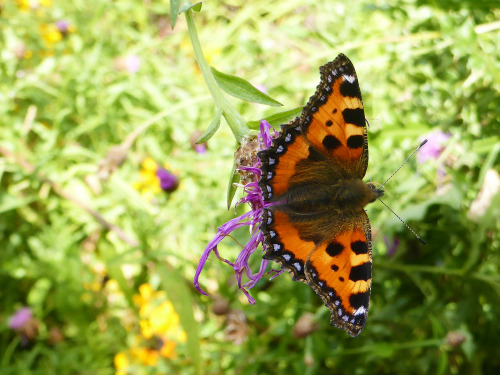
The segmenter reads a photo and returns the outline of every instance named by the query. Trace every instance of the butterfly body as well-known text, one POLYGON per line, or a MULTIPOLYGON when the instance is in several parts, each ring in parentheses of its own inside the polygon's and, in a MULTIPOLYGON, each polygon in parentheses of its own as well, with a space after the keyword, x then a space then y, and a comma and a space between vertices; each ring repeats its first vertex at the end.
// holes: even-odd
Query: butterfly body
POLYGON ((330 184, 307 185, 293 188, 282 196, 280 200, 276 201, 278 203, 272 206, 272 209, 282 209, 300 216, 312 216, 326 213, 331 216, 351 216, 358 215, 368 203, 370 203, 380 196, 380 193, 372 188, 361 180, 346 180, 334 181, 330 184))
POLYGON ((331 323, 345 330, 353 336, 359 335, 365 324, 368 310, 371 282, 371 236, 370 225, 364 207, 383 195, 383 191, 363 182, 368 162, 368 149, 364 113, 360 90, 353 64, 342 53, 333 61, 321 67, 321 81, 305 108, 301 116, 282 126, 280 134, 269 148, 258 154, 261 164, 262 177, 259 182, 265 202, 269 203, 263 211, 262 231, 264 235, 265 258, 279 263, 292 274, 294 279, 309 284, 330 309, 332 314, 331 323))

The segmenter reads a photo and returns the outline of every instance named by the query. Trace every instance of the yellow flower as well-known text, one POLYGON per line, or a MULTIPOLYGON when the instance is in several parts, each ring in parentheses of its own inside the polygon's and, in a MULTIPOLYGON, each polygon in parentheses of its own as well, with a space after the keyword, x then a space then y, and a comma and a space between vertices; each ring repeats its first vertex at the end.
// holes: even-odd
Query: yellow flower
POLYGON ((158 301, 152 301, 151 303, 141 306, 140 313, 141 319, 140 323, 141 333, 144 337, 149 339, 155 335, 160 337, 172 335, 173 336, 179 328, 179 316, 175 311, 171 302, 169 301, 165 301, 158 305, 158 301))
POLYGON ((153 309, 149 318, 153 330, 156 334, 161 335, 167 333, 176 329, 179 325, 179 316, 175 311, 171 302, 169 301, 165 301, 159 306, 153 309))
POLYGON ((83 285, 84 289, 93 291, 94 292, 98 292, 100 291, 102 287, 102 283, 95 281, 91 283, 89 282, 84 282, 83 285))
POLYGON ((165 358, 174 358, 175 356, 175 349, 177 345, 176 342, 172 341, 164 341, 162 346, 160 350, 160 355, 165 358))
POLYGON ((141 296, 144 301, 149 301, 152 297, 154 292, 152 286, 148 283, 144 283, 146 284, 142 284, 139 288, 140 298, 141 296))
POLYGON ((186 336, 180 325, 180 319, 172 303, 168 300, 165 291, 155 291, 149 283, 144 283, 139 288, 139 293, 133 297, 135 303, 139 308, 140 322, 139 320, 140 333, 134 339, 134 345, 126 352, 118 353, 115 357, 116 375, 125 375, 127 372, 126 366, 129 370, 134 366, 140 365, 153 367, 157 365, 160 358, 166 358, 171 359, 176 357, 176 350, 178 342, 185 342, 186 336))
POLYGON ((139 321, 141 333, 145 338, 150 339, 153 335, 154 333, 151 327, 150 321, 144 320, 139 321))
POLYGON ((50 7, 52 4, 52 0, 17 0, 17 4, 19 9, 26 12, 31 10, 35 10, 42 6, 46 7, 50 7))
POLYGON ((158 361, 159 356, 158 351, 152 349, 141 347, 135 347, 130 350, 131 354, 133 358, 138 360, 141 364, 149 366, 156 366, 158 361))
POLYGON ((180 328, 180 319, 171 301, 167 300, 165 292, 161 291, 153 291, 152 286, 147 283, 139 286, 139 295, 134 296, 135 303, 140 307, 139 314, 141 319, 140 322, 141 334, 146 338, 150 338, 154 336, 158 336, 162 338, 168 339, 169 337, 174 338, 181 342, 185 341, 185 333, 180 328))
POLYGON ((52 24, 45 24, 41 26, 41 34, 42 38, 48 46, 49 47, 51 47, 62 39, 62 35, 60 31, 58 29, 56 25, 52 24))
POLYGON ((177 176, 170 172, 165 168, 160 165, 154 160, 148 156, 142 164, 142 168, 139 173, 139 181, 134 183, 133 187, 141 193, 146 199, 151 200, 155 195, 162 191, 168 192, 172 192, 176 190, 179 184, 177 176))
POLYGON ((127 372, 123 370, 128 368, 129 364, 129 360, 128 355, 124 352, 120 352, 115 355, 114 359, 114 363, 116 370, 115 375, 125 375, 128 373, 127 372))
POLYGON ((139 173, 139 181, 133 184, 133 187, 141 193, 146 199, 151 200, 155 195, 162 191, 161 190, 158 177, 156 176, 156 172, 158 168, 157 164, 152 158, 147 157, 142 164, 142 168, 139 173))

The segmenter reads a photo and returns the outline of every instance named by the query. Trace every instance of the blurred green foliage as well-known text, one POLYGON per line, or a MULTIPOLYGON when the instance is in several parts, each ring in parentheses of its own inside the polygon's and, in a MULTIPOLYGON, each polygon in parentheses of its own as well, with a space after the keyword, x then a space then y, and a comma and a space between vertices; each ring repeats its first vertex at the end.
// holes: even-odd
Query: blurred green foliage
MULTIPOLYGON (((355 339, 329 325, 329 313, 308 285, 293 282, 287 274, 271 281, 265 278, 251 292, 257 303, 251 307, 233 281, 232 269, 215 259, 207 264, 200 281, 216 299, 200 296, 191 285, 198 258, 217 228, 234 215, 225 210, 227 185, 236 143, 223 120, 206 153, 196 153, 191 144, 211 123, 217 112, 194 59, 183 14, 172 31, 168 3, 159 0, 75 1, 0 1, 0 115, 2 119, 0 142, 0 286, 0 373, 113 374, 115 355, 131 347, 137 330, 139 312, 133 297, 144 282, 166 291, 179 315, 188 340, 178 343, 176 358, 163 358, 156 367, 143 366, 132 373, 225 374, 387 374, 497 374, 500 369, 498 342, 500 335, 500 201, 498 190, 500 139, 500 9, 497 1, 412 0, 398 1, 207 1, 195 16, 201 44, 208 62, 219 71, 244 78, 281 103, 283 112, 304 105, 319 81, 318 67, 343 51, 356 66, 369 123, 370 164, 367 175, 375 181, 384 181, 426 134, 438 130, 452 135, 439 157, 418 165, 415 159, 387 184, 385 201, 428 242, 425 247, 384 207, 375 203, 368 208, 374 236, 372 300, 366 329, 355 339), (180 178, 179 190, 148 200, 132 188, 148 155, 171 170, 180 178), (37 323, 37 334, 26 342, 9 327, 9 317, 22 306, 30 306, 37 323), (315 332, 305 338, 293 336, 297 320, 306 313, 312 313, 315 332), (70 26, 65 32, 58 20, 70 26)), ((257 120, 282 110, 228 98, 247 121, 257 120)), ((234 260, 241 246, 229 238, 218 248, 225 258, 234 260)), ((234 239, 244 244, 249 233, 241 232, 234 239)))

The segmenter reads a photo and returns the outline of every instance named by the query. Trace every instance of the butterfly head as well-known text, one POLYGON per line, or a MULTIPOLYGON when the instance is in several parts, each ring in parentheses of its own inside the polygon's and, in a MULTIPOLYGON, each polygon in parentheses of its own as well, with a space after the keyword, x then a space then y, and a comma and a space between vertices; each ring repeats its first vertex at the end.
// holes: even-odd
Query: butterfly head
POLYGON ((372 182, 370 182, 366 184, 371 191, 369 204, 373 202, 384 195, 384 190, 383 186, 381 186, 377 188, 377 184, 372 182))

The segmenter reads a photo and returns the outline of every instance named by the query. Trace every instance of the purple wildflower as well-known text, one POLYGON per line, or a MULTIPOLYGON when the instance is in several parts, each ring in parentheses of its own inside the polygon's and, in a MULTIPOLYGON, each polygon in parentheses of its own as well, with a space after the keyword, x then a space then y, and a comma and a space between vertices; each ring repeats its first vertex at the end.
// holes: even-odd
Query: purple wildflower
POLYGON ((194 150, 199 154, 205 154, 207 149, 206 144, 207 143, 201 143, 203 144, 198 144, 194 146, 194 150))
POLYGON ((425 162, 430 159, 438 159, 441 154, 445 148, 444 144, 452 136, 448 133, 445 133, 439 130, 430 133, 424 137, 428 139, 426 146, 420 149, 417 154, 417 162, 420 164, 426 163, 425 162))
POLYGON ((199 131, 195 131, 191 134, 190 139, 191 148, 196 152, 199 154, 205 154, 207 151, 208 147, 208 143, 206 142, 201 143, 197 143, 200 138, 203 134, 203 132, 199 131))
POLYGON ((16 331, 20 335, 21 339, 20 347, 26 347, 29 343, 29 341, 35 339, 38 334, 39 323, 33 316, 32 311, 27 307, 23 307, 15 312, 9 319, 8 327, 16 331))
MULTIPOLYGON (((240 186, 246 195, 236 204, 249 203, 251 210, 244 214, 231 220, 218 228, 217 233, 207 246, 201 258, 194 277, 194 284, 197 290, 202 294, 207 295, 199 285, 199 276, 211 252, 214 252, 218 259, 230 265, 234 269, 239 287, 247 297, 250 304, 254 304, 255 300, 250 295, 248 291, 262 278, 266 271, 268 261, 263 259, 257 273, 253 273, 249 265, 249 258, 256 250, 263 240, 263 235, 259 228, 262 221, 263 208, 267 207, 270 204, 264 202, 262 192, 258 184, 261 174, 260 165, 260 161, 257 157, 252 166, 241 166, 237 168, 241 171, 252 174, 256 177, 245 184, 240 186), (248 226, 250 231, 251 236, 248 242, 243 248, 234 263, 222 258, 219 254, 217 247, 220 242, 233 231, 244 226, 248 226), (244 274, 248 277, 249 281, 243 284, 242 278, 244 274)), ((266 149, 270 147, 274 138, 278 135, 276 131, 272 136, 270 133, 270 125, 263 119, 260 125, 260 133, 258 137, 259 146, 260 150, 266 149)))
POLYGON ((160 185, 161 189, 167 192, 172 192, 176 190, 179 184, 178 179, 175 175, 159 165, 158 164, 158 168, 156 172, 156 175, 160 181, 160 185))
POLYGON ((398 249, 400 241, 398 238, 395 238, 391 241, 390 242, 387 236, 384 236, 384 241, 387 248, 387 255, 389 258, 393 257, 396 253, 398 249))
POLYGON ((10 318, 9 321, 9 328, 13 329, 18 331, 23 329, 26 325, 33 317, 33 315, 29 307, 23 307, 15 312, 10 318))
POLYGON ((56 22, 56 26, 58 30, 61 34, 67 34, 69 30, 69 26, 70 26, 69 22, 65 20, 60 20, 56 22))

